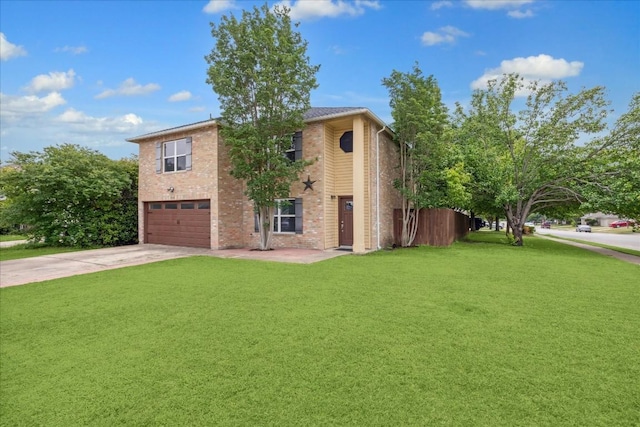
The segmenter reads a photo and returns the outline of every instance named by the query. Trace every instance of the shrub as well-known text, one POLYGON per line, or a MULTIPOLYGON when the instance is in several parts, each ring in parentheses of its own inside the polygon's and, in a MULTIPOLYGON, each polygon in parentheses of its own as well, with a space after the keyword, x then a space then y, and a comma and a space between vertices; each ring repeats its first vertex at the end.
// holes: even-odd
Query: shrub
POLYGON ((112 160, 94 150, 69 144, 47 148, 42 152, 12 153, 12 168, 0 176, 0 188, 11 202, 5 220, 11 223, 28 225, 30 239, 54 246, 115 246, 137 242, 137 182, 138 174, 137 159, 112 160))

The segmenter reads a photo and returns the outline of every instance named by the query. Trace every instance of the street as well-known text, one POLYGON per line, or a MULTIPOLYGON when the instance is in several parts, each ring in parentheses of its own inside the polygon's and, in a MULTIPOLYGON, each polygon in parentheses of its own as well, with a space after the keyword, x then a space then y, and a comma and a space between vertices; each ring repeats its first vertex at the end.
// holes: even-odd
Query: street
POLYGON ((628 234, 614 234, 593 232, 589 233, 581 232, 559 230, 549 229, 544 229, 540 227, 536 227, 536 233, 542 235, 552 235, 563 238, 569 238, 598 243, 607 245, 636 250, 640 250, 640 233, 628 234))

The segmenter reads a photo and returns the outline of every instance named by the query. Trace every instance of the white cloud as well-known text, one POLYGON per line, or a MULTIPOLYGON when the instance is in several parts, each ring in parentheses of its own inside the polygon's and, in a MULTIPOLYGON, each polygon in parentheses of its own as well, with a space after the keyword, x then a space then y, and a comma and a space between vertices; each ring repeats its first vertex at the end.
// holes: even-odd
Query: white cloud
POLYGON ((428 46, 432 46, 438 44, 446 43, 451 44, 455 43, 459 37, 467 37, 470 35, 465 32, 455 27, 451 26, 446 26, 439 29, 438 32, 426 32, 422 35, 421 40, 424 45, 428 46))
POLYGON ((145 95, 151 93, 160 89, 159 85, 154 83, 150 83, 145 85, 137 84, 133 78, 128 78, 116 89, 107 89, 95 96, 95 99, 103 99, 114 96, 132 96, 145 95))
POLYGON ((334 45, 329 47, 329 50, 335 54, 336 55, 344 55, 348 53, 348 50, 338 45, 334 45))
POLYGON ((453 7, 453 3, 454 2, 445 0, 443 1, 436 1, 431 4, 431 10, 438 10, 442 8, 448 8, 453 7))
POLYGON ((342 0, 312 0, 314 1, 302 0, 295 1, 289 0, 283 0, 275 5, 285 6, 290 9, 290 17, 294 20, 309 20, 327 17, 334 18, 342 15, 355 16, 359 16, 365 13, 367 9, 379 10, 381 7, 379 1, 365 0, 346 1, 342 0))
POLYGON ((524 11, 516 10, 510 11, 506 14, 511 17, 517 19, 521 19, 533 17, 534 15, 533 11, 529 9, 528 9, 524 11))
POLYGON ((60 93, 56 92, 51 92, 45 96, 39 97, 35 95, 23 96, 18 96, 8 95, 0 93, 0 115, 9 119, 14 120, 22 118, 26 116, 45 113, 58 106, 65 104, 66 102, 60 93))
POLYGON ((57 110, 53 107, 66 103, 59 94, 50 94, 46 97, 13 97, 0 94, 0 114, 3 146, 7 147, 7 151, 21 151, 40 150, 45 146, 67 143, 91 147, 100 150, 114 158, 120 158, 138 151, 135 144, 128 143, 125 138, 155 131, 160 128, 169 128, 170 124, 144 120, 138 115, 131 113, 115 116, 94 116, 72 108, 57 110))
MULTIPOLYGON (((537 56, 519 57, 509 60, 502 61, 499 67, 492 69, 486 70, 483 75, 471 83, 471 89, 485 89, 489 80, 500 79, 503 74, 516 73, 525 79, 525 83, 528 81, 537 80, 544 82, 556 79, 560 79, 579 75, 585 63, 577 61, 573 61, 569 62, 562 58, 556 59, 549 55, 541 54, 537 56)), ((527 93, 519 93, 518 96, 523 96, 527 93)))
POLYGON ((74 55, 78 55, 80 54, 87 53, 88 49, 84 46, 66 46, 62 47, 59 47, 54 50, 56 52, 61 52, 70 53, 74 55))
POLYGON ((519 19, 529 18, 534 16, 532 9, 520 10, 519 8, 528 4, 532 4, 535 0, 465 0, 466 5, 474 9, 495 10, 508 10, 507 15, 512 18, 519 19))
POLYGON ((56 121, 61 122, 69 126, 73 131, 88 132, 102 132, 107 133, 112 132, 125 134, 135 132, 143 122, 142 118, 132 113, 114 117, 93 117, 72 108, 70 108, 56 118, 56 121))
POLYGON ((203 12, 211 14, 215 14, 223 11, 232 9, 236 8, 235 1, 233 0, 210 0, 207 4, 203 9, 203 12))
POLYGON ((476 9, 496 10, 503 9, 516 9, 526 4, 533 3, 534 0, 466 0, 465 3, 470 7, 476 9))
POLYGON ((39 75, 33 78, 30 83, 25 89, 27 92, 36 93, 46 91, 50 92, 68 89, 74 86, 76 73, 71 69, 66 72, 50 72, 48 75, 44 74, 39 75))
POLYGON ((4 33, 0 32, 0 59, 4 61, 8 60, 15 57, 23 56, 27 55, 27 51, 21 46, 13 44, 7 40, 4 33))
POLYGON ((177 102, 186 101, 192 98, 192 94, 188 91, 184 90, 176 93, 172 95, 168 98, 168 101, 173 102, 177 102))

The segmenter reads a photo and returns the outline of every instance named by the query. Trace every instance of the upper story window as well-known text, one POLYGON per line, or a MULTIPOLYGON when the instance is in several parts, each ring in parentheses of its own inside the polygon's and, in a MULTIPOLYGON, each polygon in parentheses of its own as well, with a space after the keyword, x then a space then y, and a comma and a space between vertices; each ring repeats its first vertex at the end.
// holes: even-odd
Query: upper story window
POLYGON ((302 132, 298 131, 292 136, 291 145, 285 152, 285 156, 292 162, 296 160, 302 159, 302 132))
POLYGON ((290 160, 291 162, 295 161, 295 142, 293 138, 292 137, 291 146, 285 151, 285 155, 289 161, 290 160))
POLYGON ((156 173, 169 172, 173 172, 191 170, 191 151, 192 141, 191 137, 171 141, 156 143, 156 173))
POLYGON ((340 147, 344 153, 349 153, 353 152, 353 131, 346 131, 348 132, 344 132, 340 138, 340 147))

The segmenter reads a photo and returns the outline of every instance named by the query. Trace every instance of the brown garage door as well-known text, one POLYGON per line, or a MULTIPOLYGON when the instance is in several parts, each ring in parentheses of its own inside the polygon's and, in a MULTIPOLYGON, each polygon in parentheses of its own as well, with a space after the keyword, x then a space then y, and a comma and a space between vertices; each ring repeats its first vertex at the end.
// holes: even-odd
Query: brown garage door
POLYGON ((145 243, 210 248, 211 223, 210 218, 210 202, 206 200, 190 200, 185 201, 179 201, 149 202, 145 203, 145 243))

